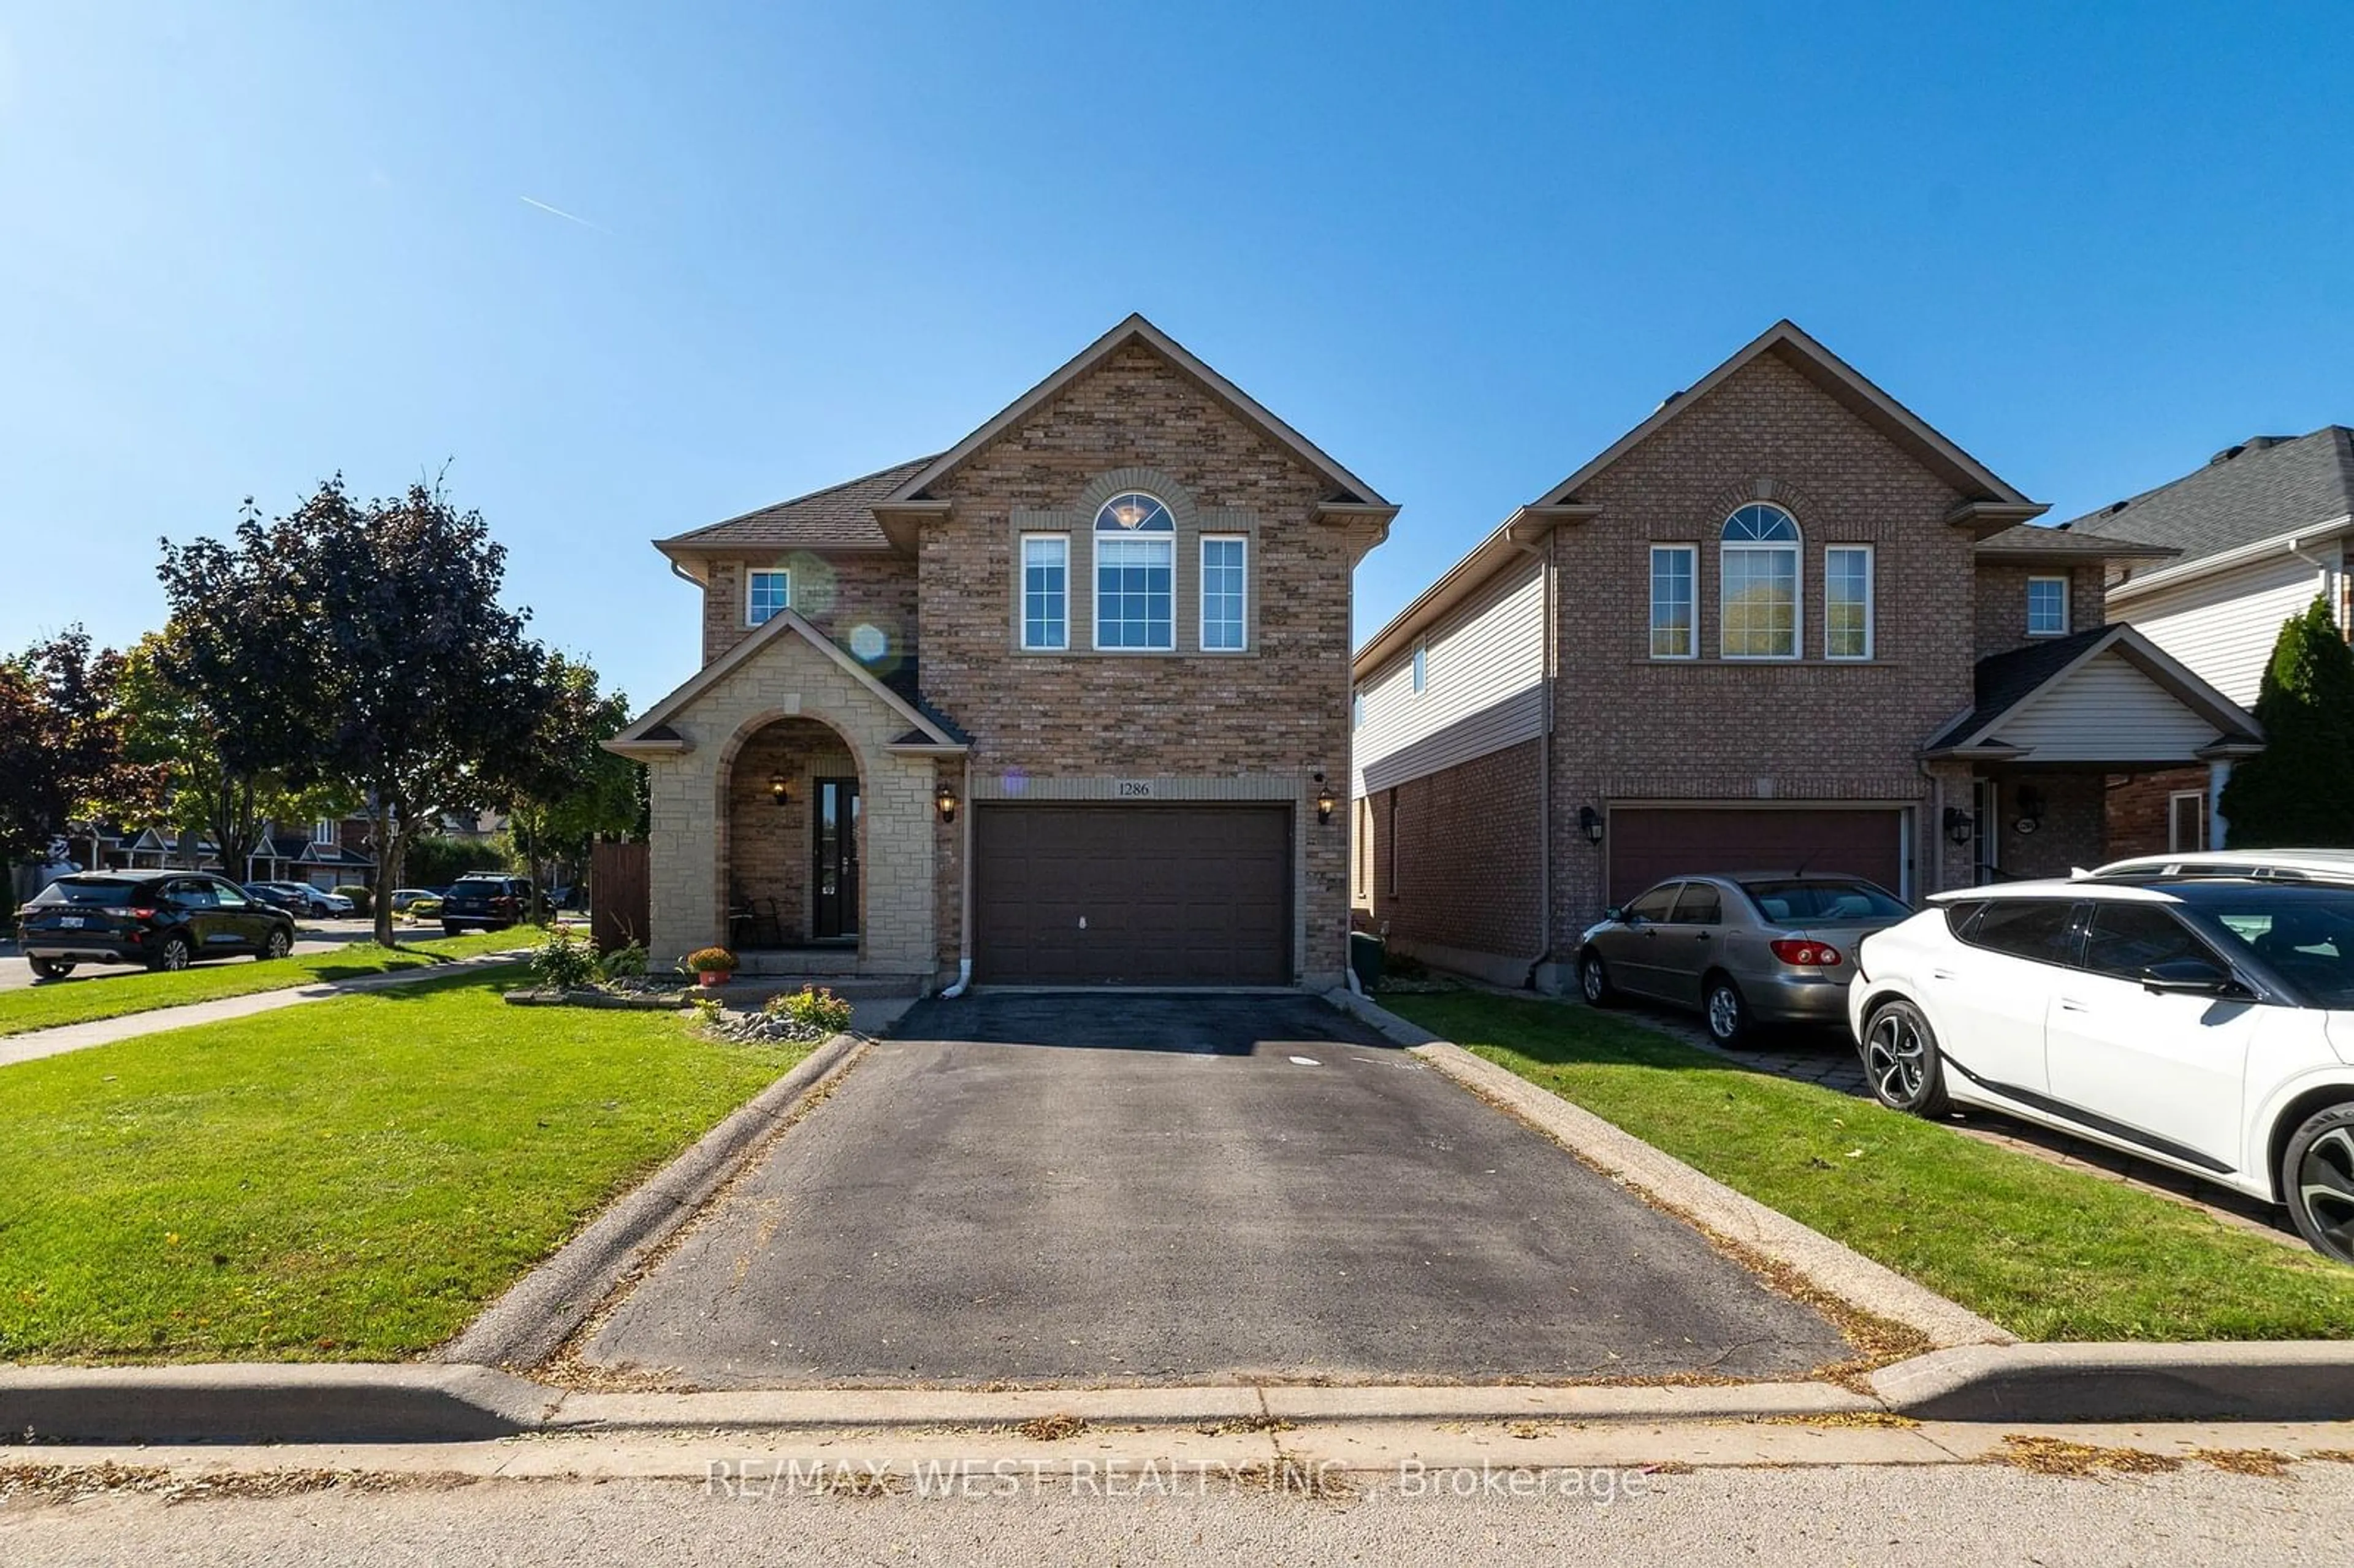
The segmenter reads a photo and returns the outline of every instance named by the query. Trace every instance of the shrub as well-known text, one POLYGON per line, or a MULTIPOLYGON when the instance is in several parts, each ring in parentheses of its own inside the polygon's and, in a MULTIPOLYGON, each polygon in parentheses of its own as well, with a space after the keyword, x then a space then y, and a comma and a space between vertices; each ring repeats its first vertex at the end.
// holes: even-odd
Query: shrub
POLYGON ((490 841, 439 835, 419 838, 408 846, 401 869, 407 886, 439 887, 448 885, 468 872, 503 871, 509 867, 509 857, 490 841))
POLYGON ((763 1014, 772 1019, 782 1019, 806 1031, 805 1038, 823 1038, 848 1029, 854 1012, 850 1001, 822 987, 806 986, 799 991, 772 997, 763 1005, 763 1014))
POLYGON ((558 927, 531 952, 530 966, 544 989, 559 991, 567 991, 588 986, 597 978, 598 961, 593 947, 558 927))
POLYGON ((372 890, 365 886, 352 885, 341 885, 333 889, 335 893, 352 900, 354 906, 353 914, 357 916, 367 916, 372 914, 373 901, 372 890))
POLYGON ((600 962, 601 972, 607 980, 634 979, 645 977, 649 968, 649 954, 642 943, 631 943, 605 955, 600 962))
POLYGON ((2265 749, 2234 768, 2218 805, 2228 824, 2229 848, 2354 846, 2354 657, 2324 598, 2317 598, 2303 613, 2285 622, 2264 676, 2253 713, 2264 731, 2265 749))
POLYGON ((684 962, 686 969, 696 973, 716 972, 732 973, 737 963, 737 955, 725 948, 714 946, 698 949, 686 955, 684 962))

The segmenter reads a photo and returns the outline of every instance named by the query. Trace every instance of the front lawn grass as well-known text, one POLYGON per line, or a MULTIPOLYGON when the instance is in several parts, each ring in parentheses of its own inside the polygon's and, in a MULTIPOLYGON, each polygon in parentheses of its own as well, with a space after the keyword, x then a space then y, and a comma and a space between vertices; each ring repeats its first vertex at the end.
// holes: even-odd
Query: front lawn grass
POLYGON ((382 1360, 415 1355, 447 1338, 606 1202, 652 1172, 807 1053, 702 1040, 677 1014, 504 1006, 497 980, 465 975, 148 1036, 0 1069, 0 1361, 382 1360))
POLYGON ((2177 1340, 2354 1337, 2354 1270, 2225 1226, 2199 1212, 2129 1187, 2048 1164, 1832 1090, 1744 1069, 1620 1018, 1562 1003, 1462 993, 1383 998, 1390 1009, 1603 1118, 1723 1182, 1980 1313, 2028 1340, 2177 1340))
POLYGON ((274 961, 231 959, 205 963, 178 972, 127 972, 101 966, 80 967, 73 980, 0 992, 0 1037, 55 1026, 90 1022, 191 1003, 431 966, 457 959, 530 947, 540 938, 535 928, 519 928, 503 932, 482 932, 415 940, 387 949, 369 941, 274 961))

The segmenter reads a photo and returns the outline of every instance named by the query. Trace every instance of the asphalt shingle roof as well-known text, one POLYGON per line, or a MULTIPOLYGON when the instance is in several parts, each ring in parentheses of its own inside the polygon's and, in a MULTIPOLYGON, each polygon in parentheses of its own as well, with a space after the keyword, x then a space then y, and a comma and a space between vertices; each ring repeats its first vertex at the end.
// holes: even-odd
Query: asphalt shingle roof
POLYGON ((870 509, 934 461, 936 455, 923 457, 658 542, 663 548, 716 549, 748 548, 882 549, 889 546, 870 509))
POLYGON ((1934 751, 1958 745, 1982 727, 1994 722, 2111 632, 2111 627, 2097 626, 2063 637, 2040 641, 1979 660, 1974 668, 1974 706, 1972 712, 1933 740, 1927 749, 1934 751))
POLYGON ((2354 514, 2354 429, 2334 424, 2298 438, 2254 438, 2184 477, 2068 523, 2063 527, 2179 548, 2186 562, 2354 514))
POLYGON ((2007 528, 1979 542, 1976 547, 1979 554, 1996 556, 2046 553, 2079 555, 2105 549, 2121 557, 2166 558, 2176 553, 2173 547, 2075 528, 2024 524, 2007 528))

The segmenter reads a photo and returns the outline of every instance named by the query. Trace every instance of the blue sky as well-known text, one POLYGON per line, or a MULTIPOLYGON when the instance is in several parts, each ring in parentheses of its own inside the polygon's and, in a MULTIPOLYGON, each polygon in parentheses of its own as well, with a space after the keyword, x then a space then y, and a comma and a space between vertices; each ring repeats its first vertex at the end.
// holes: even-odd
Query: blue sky
POLYGON ((2345 109, 2354 31, 2327 5, 601 5, 0 4, 0 649, 78 620, 120 642, 160 620, 154 539, 225 530, 247 493, 277 512, 334 470, 375 493, 437 467, 512 548, 510 584, 542 633, 647 701, 696 661, 695 603, 644 541, 949 445, 1130 310, 1140 310, 1406 508, 1359 578, 1359 630, 1371 631, 1482 534, 1776 319, 1787 314, 2062 517, 2173 477, 2237 439, 2354 419, 2354 119, 2345 109))

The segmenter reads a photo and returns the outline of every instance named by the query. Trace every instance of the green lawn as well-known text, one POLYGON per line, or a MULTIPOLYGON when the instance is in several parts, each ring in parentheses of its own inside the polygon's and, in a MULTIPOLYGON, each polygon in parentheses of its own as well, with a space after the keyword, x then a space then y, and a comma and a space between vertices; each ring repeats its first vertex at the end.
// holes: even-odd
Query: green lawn
POLYGON ((1618 1017, 1559 1003, 1464 993, 1384 997, 1384 1006, 1598 1115, 1727 1184, 1984 1315, 2026 1340, 2177 1340, 2354 1337, 2354 1270, 2228 1227, 2179 1203, 2015 1153, 1831 1090, 1743 1069, 1618 1017))
POLYGON ((85 1022, 189 1003, 435 965, 455 959, 528 947, 541 939, 535 928, 414 939, 389 950, 370 942, 350 944, 329 952, 301 954, 273 963, 237 958, 201 964, 176 973, 131 972, 97 966, 78 969, 72 980, 0 992, 0 1036, 65 1024, 85 1022))
POLYGON ((128 1041, 0 1069, 0 1361, 366 1360, 409 1357, 447 1338, 607 1202, 645 1177, 800 1059, 806 1049, 721 1044, 697 1038, 676 1014, 504 1006, 497 981, 469 974, 128 1041))

